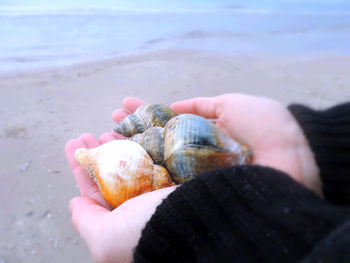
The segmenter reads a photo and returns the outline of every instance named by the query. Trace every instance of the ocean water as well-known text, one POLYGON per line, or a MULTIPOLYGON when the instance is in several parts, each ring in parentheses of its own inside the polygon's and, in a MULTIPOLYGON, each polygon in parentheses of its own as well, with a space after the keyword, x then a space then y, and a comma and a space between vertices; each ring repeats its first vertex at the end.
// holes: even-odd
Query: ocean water
POLYGON ((315 0, 303 1, 299 0, 253 1, 249 2, 240 0, 232 1, 223 0, 219 1, 183 1, 140 1, 103 0, 98 2, 90 0, 64 1, 54 1, 34 0, 29 3, 22 0, 0 0, 0 71, 26 70, 61 65, 66 65, 78 62, 151 50, 168 49, 196 49, 238 54, 259 52, 275 54, 293 54, 297 53, 314 55, 335 54, 350 54, 350 1, 330 0, 315 0))

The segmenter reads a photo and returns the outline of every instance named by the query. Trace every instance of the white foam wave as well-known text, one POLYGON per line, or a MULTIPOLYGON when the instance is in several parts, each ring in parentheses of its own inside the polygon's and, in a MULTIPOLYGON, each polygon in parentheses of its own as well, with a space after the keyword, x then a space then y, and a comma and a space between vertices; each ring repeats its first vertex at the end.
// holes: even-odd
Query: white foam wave
POLYGON ((35 7, 18 6, 14 7, 0 7, 0 16, 19 16, 38 15, 36 16, 45 15, 95 15, 102 14, 100 15, 119 14, 162 14, 166 13, 179 14, 200 14, 223 13, 233 14, 236 13, 241 13, 262 14, 269 13, 272 11, 265 9, 250 9, 246 8, 234 9, 223 8, 209 9, 188 9, 184 8, 168 9, 158 9, 144 8, 140 9, 116 8, 102 8, 98 7, 76 8, 50 7, 35 7))
POLYGON ((16 6, 14 7, 10 6, 8 7, 0 7, 0 16, 33 16, 56 15, 111 15, 153 14, 263 14, 283 14, 306 15, 312 15, 316 14, 321 15, 335 16, 340 15, 350 15, 350 11, 346 10, 328 11, 282 10, 256 8, 239 8, 235 9, 231 8, 221 8, 203 9, 199 8, 195 9, 178 8, 174 9, 162 9, 142 8, 138 9, 132 8, 107 8, 95 7, 75 8, 53 7, 38 7, 16 6))

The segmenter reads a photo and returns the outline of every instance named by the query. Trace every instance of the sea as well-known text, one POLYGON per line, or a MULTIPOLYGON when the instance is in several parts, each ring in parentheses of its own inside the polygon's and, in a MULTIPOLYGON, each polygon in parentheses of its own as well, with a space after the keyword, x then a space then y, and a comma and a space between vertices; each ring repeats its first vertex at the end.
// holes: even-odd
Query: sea
POLYGON ((213 1, 205 0, 190 1, 152 0, 147 1, 135 0, 75 0, 48 1, 40 0, 0 0, 0 72, 37 69, 55 66, 63 66, 81 62, 165 49, 192 49, 234 54, 251 54, 260 53, 278 55, 345 55, 350 54, 350 0, 270 0, 266 1, 220 0, 213 1))

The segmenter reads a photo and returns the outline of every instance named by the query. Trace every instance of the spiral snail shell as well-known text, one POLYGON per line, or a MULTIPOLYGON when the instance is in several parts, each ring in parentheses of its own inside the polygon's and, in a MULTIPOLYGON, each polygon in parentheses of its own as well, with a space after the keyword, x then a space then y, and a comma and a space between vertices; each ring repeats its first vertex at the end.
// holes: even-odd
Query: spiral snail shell
POLYGON ((140 144, 147 152, 153 160, 155 164, 163 166, 165 165, 164 160, 164 128, 160 127, 151 127, 141 134, 136 134, 129 139, 140 144))
POLYGON ((165 168, 154 164, 152 160, 147 153, 138 143, 128 140, 114 140, 93 149, 87 149, 81 148, 76 150, 75 154, 75 158, 89 176, 98 186, 103 197, 111 207, 115 208, 125 201, 141 194, 147 192, 170 186, 173 184, 168 172, 165 168))
POLYGON ((114 131, 126 137, 130 137, 136 134, 141 133, 152 127, 164 127, 167 122, 173 117, 177 115, 175 112, 165 105, 155 104, 144 104, 138 108, 134 113, 129 115, 121 121, 114 127, 114 131))
POLYGON ((164 136, 165 140, 164 145, 164 158, 166 166, 173 179, 176 183, 182 183, 193 178, 198 175, 204 172, 208 172, 220 168, 245 163, 249 161, 250 153, 247 148, 243 146, 226 135, 215 125, 210 121, 200 116, 189 114, 182 114, 171 119, 164 128, 165 132, 164 136))

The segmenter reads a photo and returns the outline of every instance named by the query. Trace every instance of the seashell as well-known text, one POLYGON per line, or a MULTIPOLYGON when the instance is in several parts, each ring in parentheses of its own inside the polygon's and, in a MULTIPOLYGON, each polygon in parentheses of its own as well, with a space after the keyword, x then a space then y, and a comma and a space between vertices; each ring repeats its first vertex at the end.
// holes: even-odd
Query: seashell
POLYGON ((146 131, 141 134, 136 134, 129 139, 133 141, 134 141, 140 144, 147 152, 153 160, 155 164, 159 165, 164 166, 164 128, 160 127, 153 127, 146 130, 146 131))
POLYGON ((200 116, 189 114, 182 114, 171 119, 164 128, 165 130, 164 158, 167 168, 173 179, 176 183, 182 183, 192 178, 201 173, 211 171, 220 168, 234 165, 248 163, 251 153, 248 149, 232 139, 225 134, 216 126, 210 121, 200 116))
POLYGON ((173 184, 168 172, 165 168, 154 164, 152 160, 145 150, 138 143, 128 140, 114 140, 93 149, 87 149, 81 148, 76 150, 75 157, 78 162, 98 186, 103 197, 109 204, 113 208, 117 207, 125 201, 129 199, 147 192, 170 186, 173 184))
POLYGON ((178 115, 167 106, 158 104, 145 104, 136 109, 134 114, 129 115, 121 121, 114 126, 114 131, 126 137, 130 137, 135 134, 143 132, 149 128, 154 127, 164 127, 167 122, 173 117, 178 115))

